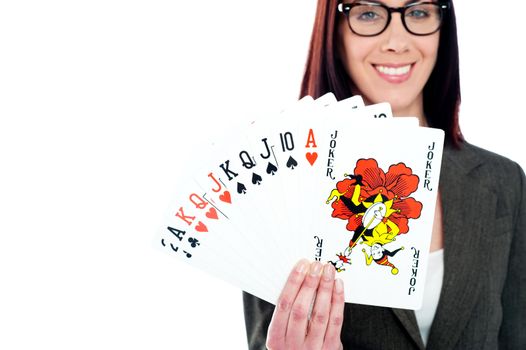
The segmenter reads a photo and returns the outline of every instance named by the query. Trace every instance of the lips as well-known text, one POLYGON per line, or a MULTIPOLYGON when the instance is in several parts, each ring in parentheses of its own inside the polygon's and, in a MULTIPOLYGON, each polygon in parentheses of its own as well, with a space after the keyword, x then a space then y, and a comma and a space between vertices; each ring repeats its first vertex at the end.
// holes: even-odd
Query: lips
POLYGON ((409 79, 411 75, 412 69, 415 64, 374 64, 373 66, 374 68, 381 78, 391 83, 401 83, 409 79))

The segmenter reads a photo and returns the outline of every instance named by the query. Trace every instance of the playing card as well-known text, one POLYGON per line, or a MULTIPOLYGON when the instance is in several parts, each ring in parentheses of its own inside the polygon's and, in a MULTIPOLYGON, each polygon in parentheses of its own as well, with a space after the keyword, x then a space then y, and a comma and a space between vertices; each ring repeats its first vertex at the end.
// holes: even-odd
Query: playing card
POLYGON ((248 264, 243 264, 240 256, 232 251, 229 246, 225 245, 225 237, 230 233, 222 230, 221 221, 225 219, 220 217, 215 208, 202 197, 200 188, 190 179, 184 179, 180 178, 172 202, 169 206, 154 241, 155 247, 187 263, 203 270, 232 284, 263 298, 273 300, 274 289, 260 276, 254 276, 248 264))
POLYGON ((239 258, 241 263, 250 268, 253 274, 259 268, 259 277, 269 286, 275 285, 273 274, 280 268, 275 261, 266 257, 274 249, 273 236, 265 235, 263 221, 267 220, 258 210, 258 205, 255 201, 257 192, 264 192, 268 181, 272 176, 263 172, 259 162, 255 161, 255 151, 251 149, 240 135, 245 131, 235 130, 226 143, 217 142, 194 174, 194 179, 210 202, 217 206, 219 213, 227 219, 220 223, 229 225, 223 230, 229 233, 223 237, 222 245, 227 247, 239 258))
POLYGON ((218 137, 185 167, 191 179, 180 188, 157 240, 158 247, 263 299, 275 303, 291 268, 300 257, 332 263, 346 283, 346 302, 414 309, 419 307, 422 297, 443 146, 443 132, 435 129, 418 127, 418 118, 393 118, 389 103, 382 103, 366 106, 359 95, 338 102, 332 93, 314 100, 308 96, 275 113, 248 116, 245 125, 230 126, 228 130, 218 131, 218 137))
POLYGON ((397 126, 369 128, 364 133, 361 127, 367 124, 357 123, 353 129, 333 122, 333 128, 328 128, 320 142, 328 144, 328 152, 324 152, 323 167, 318 173, 317 186, 311 183, 308 214, 312 219, 309 225, 311 229, 305 236, 305 255, 324 262, 331 261, 338 270, 338 277, 343 278, 346 285, 346 301, 355 303, 413 309, 419 308, 421 303, 435 207, 443 144, 443 131, 430 128, 402 128, 397 126))

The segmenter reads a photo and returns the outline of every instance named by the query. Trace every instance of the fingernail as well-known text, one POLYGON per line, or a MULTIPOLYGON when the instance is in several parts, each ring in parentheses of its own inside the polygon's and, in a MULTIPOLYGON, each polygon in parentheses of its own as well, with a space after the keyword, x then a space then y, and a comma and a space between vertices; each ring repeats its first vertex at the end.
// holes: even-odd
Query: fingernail
POLYGON ((315 261, 315 262, 311 264, 310 270, 310 274, 314 276, 316 276, 320 274, 322 266, 320 262, 315 261))
POLYGON ((296 264, 295 268, 295 272, 296 271, 300 273, 304 273, 306 270, 308 262, 307 260, 301 260, 296 264))
POLYGON ((334 267, 332 264, 326 264, 323 269, 323 276, 325 280, 329 281, 333 279, 334 277, 335 272, 334 267))
POLYGON ((343 281, 339 278, 335 280, 335 289, 336 293, 342 293, 344 288, 343 281))

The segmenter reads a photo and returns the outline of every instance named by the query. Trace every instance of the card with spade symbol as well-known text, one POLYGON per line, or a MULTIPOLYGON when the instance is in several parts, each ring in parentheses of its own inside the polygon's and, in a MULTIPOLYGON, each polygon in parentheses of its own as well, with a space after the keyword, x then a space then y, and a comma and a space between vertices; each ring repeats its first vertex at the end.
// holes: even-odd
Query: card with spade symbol
POLYGON ((419 127, 416 118, 393 118, 389 103, 382 103, 365 106, 359 95, 338 102, 331 93, 317 99, 305 98, 278 112, 247 119, 246 125, 229 126, 227 130, 217 130, 217 139, 193 147, 199 150, 191 163, 185 165, 184 178, 192 178, 177 188, 176 203, 171 206, 157 242, 160 248, 271 303, 275 303, 292 266, 301 258, 332 263, 354 292, 346 294, 346 301, 364 304, 411 308, 417 307, 425 279, 426 247, 432 221, 429 214, 434 206, 435 192, 426 195, 422 186, 437 188, 442 141, 440 133, 429 128, 419 127), (402 188, 406 178, 411 179, 415 195, 393 190, 392 179, 400 179, 402 188), (393 289, 394 299, 370 292, 367 286, 372 284, 393 289), (430 153, 434 160, 432 172, 425 168, 430 153), (412 264, 419 264, 418 277, 411 277, 412 264), (420 203, 423 208, 418 216, 403 211, 419 208, 420 203), (418 258, 408 255, 412 248, 419 250, 418 258), (418 177, 419 187, 415 187, 414 175, 418 177), (410 297, 402 296, 412 287, 410 297), (374 183, 375 176, 384 180, 374 183), (410 233, 419 232, 417 237, 410 233))
POLYGON ((249 266, 256 262, 265 266, 260 273, 270 286, 275 282, 273 278, 274 273, 280 269, 276 260, 268 259, 268 251, 276 251, 277 244, 275 237, 264 233, 264 222, 267 218, 256 214, 260 205, 257 201, 265 191, 271 188, 267 183, 274 177, 266 173, 266 166, 257 156, 255 150, 237 133, 231 130, 240 142, 232 144, 231 142, 214 142, 214 146, 205 151, 206 156, 202 158, 202 163, 194 169, 194 178, 206 197, 215 207, 220 215, 224 218, 223 223, 228 226, 229 236, 224 237, 223 246, 233 254, 247 258, 245 265, 249 266))
MULTIPOLYGON (((287 122, 291 109, 283 111, 276 115, 253 123, 244 135, 246 139, 252 146, 254 153, 253 159, 256 164, 254 168, 256 174, 262 174, 261 191, 254 191, 251 198, 253 204, 257 209, 264 221, 271 220, 277 224, 272 228, 275 232, 271 235, 265 234, 267 241, 274 256, 280 256, 281 262, 291 259, 290 246, 294 242, 287 224, 288 215, 287 206, 290 202, 282 196, 288 196, 289 177, 297 170, 297 161, 289 154, 295 148, 293 130, 289 128, 287 122), (274 122, 279 119, 279 123, 274 122), (280 202, 278 206, 276 200, 280 202)), ((309 103, 304 100, 301 104, 309 103)), ((294 118, 289 119, 295 122, 294 118)))

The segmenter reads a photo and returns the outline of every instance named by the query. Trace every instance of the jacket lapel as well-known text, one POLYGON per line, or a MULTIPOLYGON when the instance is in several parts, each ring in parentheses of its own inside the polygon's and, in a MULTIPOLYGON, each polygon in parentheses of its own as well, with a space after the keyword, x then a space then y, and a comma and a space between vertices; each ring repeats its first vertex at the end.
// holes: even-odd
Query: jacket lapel
POLYGON ((399 309, 392 309, 394 313, 397 317, 412 339, 416 344, 420 350, 425 349, 420 333, 416 319, 415 314, 413 310, 399 309))
MULTIPOLYGON (((480 270, 484 263, 485 252, 489 247, 482 238, 491 227, 491 220, 495 216, 496 204, 496 195, 486 187, 481 185, 481 179, 476 177, 476 169, 480 164, 479 159, 472 153, 467 150, 456 150, 449 146, 445 146, 440 177, 440 190, 443 212, 444 248, 444 278, 439 302, 427 344, 427 349, 448 349, 454 346, 469 319, 471 311, 475 303, 480 279, 478 275, 480 270)), ((393 311, 416 344, 421 349, 425 348, 421 338, 415 315, 412 310, 393 309, 393 311)))
POLYGON ((471 312, 476 302, 481 278, 480 269, 484 267, 486 252, 491 247, 483 238, 488 235, 487 231, 491 229, 496 210, 497 198, 495 192, 491 190, 490 179, 481 178, 477 171, 480 161, 473 152, 445 148, 444 161, 440 182, 443 210, 444 248, 444 277, 440 299, 428 340, 428 349, 449 349, 454 347, 471 316, 471 312))

